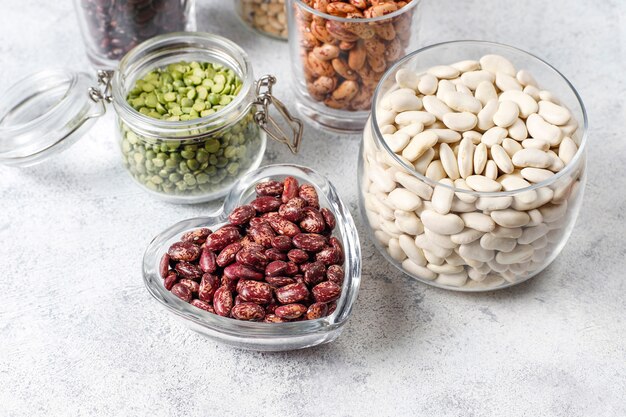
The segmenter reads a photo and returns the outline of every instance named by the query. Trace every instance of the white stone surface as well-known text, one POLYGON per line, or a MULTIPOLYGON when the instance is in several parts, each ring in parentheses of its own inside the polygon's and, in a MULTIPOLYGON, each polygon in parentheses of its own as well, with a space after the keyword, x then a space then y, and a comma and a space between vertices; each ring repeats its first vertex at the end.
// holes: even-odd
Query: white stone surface
MULTIPOLYGON (((584 205, 573 235, 559 258, 542 275, 520 286, 490 294, 464 294, 438 290, 416 282, 389 267, 366 238, 357 208, 356 161, 359 137, 339 137, 307 127, 302 153, 297 157, 271 142, 264 162, 293 162, 312 166, 334 182, 357 220, 363 241, 364 269, 360 295, 350 323, 336 343, 303 351, 269 354, 233 350, 194 334, 166 313, 145 291, 140 274, 140 259, 151 237, 175 221, 208 212, 212 205, 178 206, 155 201, 136 188, 120 164, 112 117, 104 119, 74 147, 43 165, 23 170, 0 167, 0 228, 2 301, 0 305, 0 416, 268 415, 277 416, 341 415, 508 416, 626 416, 626 223, 625 118, 626 2, 619 0, 425 0, 421 29, 422 45, 453 39, 487 39, 515 45, 540 56, 561 70, 575 84, 586 103, 590 118, 589 177, 584 205)), ((60 66, 77 70, 89 70, 70 1, 4 0, 0 6, 0 78, 5 86, 31 71, 60 66)), ((227 1, 198 1, 199 28, 233 38, 250 53, 257 74, 276 73, 281 81, 275 93, 291 105, 287 45, 255 35, 242 27, 227 1)))

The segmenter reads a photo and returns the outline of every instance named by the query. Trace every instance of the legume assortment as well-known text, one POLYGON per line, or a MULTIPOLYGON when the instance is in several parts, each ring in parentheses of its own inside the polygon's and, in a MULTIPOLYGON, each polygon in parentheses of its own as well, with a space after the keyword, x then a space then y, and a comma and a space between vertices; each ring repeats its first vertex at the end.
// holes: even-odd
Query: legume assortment
MULTIPOLYGON (((121 122, 123 139, 121 144, 125 162, 133 177, 151 190, 168 194, 187 195, 199 194, 222 189, 235 180, 240 172, 244 172, 258 155, 261 146, 260 129, 253 118, 254 108, 229 127, 202 136, 198 139, 165 139, 144 137, 121 122)), ((240 91, 242 83, 232 69, 214 63, 178 62, 152 71, 137 81, 135 86, 128 94, 127 101, 138 112, 148 117, 172 122, 189 121, 209 116, 221 110, 229 104, 240 91)))
POLYGON ((395 77, 396 83, 382 98, 376 111, 377 122, 384 141, 402 162, 435 183, 422 180, 397 162, 383 149, 377 149, 371 130, 367 129, 364 138, 364 177, 362 186, 367 217, 376 237, 393 259, 412 275, 450 287, 492 287, 515 282, 542 268, 562 239, 569 223, 568 204, 573 204, 578 194, 583 166, 547 186, 504 196, 482 196, 461 191, 492 192, 520 190, 553 177, 573 161, 578 149, 577 122, 550 92, 541 89, 528 71, 516 69, 510 61, 500 55, 487 55, 476 61, 471 60, 433 67, 422 73, 404 68, 398 70, 395 77))
POLYGON ((331 234, 337 222, 329 209, 320 207, 316 188, 310 184, 300 184, 292 176, 280 181, 269 181, 256 184, 256 198, 248 204, 236 208, 229 215, 229 223, 213 232, 206 228, 194 230, 185 234, 163 255, 159 269, 166 288, 179 298, 197 307, 215 314, 240 320, 274 323, 322 318, 333 312, 342 290, 344 253, 340 241, 331 234))
POLYGON ((374 90, 383 73, 405 53, 413 29, 411 26, 413 10, 409 10, 404 14, 374 22, 359 22, 363 19, 381 17, 396 12, 412 1, 328 0, 305 0, 303 3, 320 12, 328 15, 328 18, 317 16, 300 6, 294 5, 299 38, 303 77, 309 94, 312 99, 323 103, 330 108, 348 110, 369 110, 374 90), (335 21, 331 17, 350 18, 350 22, 335 21))
POLYGON ((288 36, 287 22, 285 10, 285 0, 238 0, 238 11, 242 19, 255 29, 280 38, 286 39, 288 36))

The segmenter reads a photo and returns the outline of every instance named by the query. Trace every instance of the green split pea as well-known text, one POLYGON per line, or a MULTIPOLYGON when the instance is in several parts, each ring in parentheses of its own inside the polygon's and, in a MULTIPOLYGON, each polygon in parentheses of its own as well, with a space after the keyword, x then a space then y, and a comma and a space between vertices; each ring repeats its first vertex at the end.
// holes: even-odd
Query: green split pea
MULTIPOLYGON (((199 139, 178 139, 174 137, 148 137, 139 135, 122 122, 123 139, 121 144, 126 165, 135 179, 153 191, 176 195, 190 195, 217 192, 228 186, 247 170, 258 155, 261 145, 261 132, 253 117, 255 111, 253 107, 235 123, 207 134, 199 139)), ((137 81, 127 97, 127 102, 139 113, 152 118, 173 122, 190 121, 214 114, 230 104, 241 89, 243 83, 233 70, 220 64, 201 62, 178 62, 153 70, 137 81)), ((183 135, 202 134, 201 130, 182 127, 183 135)))

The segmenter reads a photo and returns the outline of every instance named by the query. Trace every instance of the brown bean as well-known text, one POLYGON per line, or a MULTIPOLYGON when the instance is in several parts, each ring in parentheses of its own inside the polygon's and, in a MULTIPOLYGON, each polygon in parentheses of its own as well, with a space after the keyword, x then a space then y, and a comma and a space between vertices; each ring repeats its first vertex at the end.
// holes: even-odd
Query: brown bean
POLYGON ((309 306, 306 313, 306 320, 313 320, 318 319, 327 315, 328 309, 327 303, 314 303, 309 306))
POLYGON ((308 298, 309 292, 305 284, 301 283, 294 283, 275 289, 275 295, 277 299, 280 303, 285 304, 294 303, 308 298))
POLYGON ((231 291, 225 286, 219 287, 214 296, 213 304, 216 314, 225 317, 229 317, 234 304, 233 297, 231 291))
POLYGON ((330 281, 325 281, 318 284, 312 289, 312 293, 314 297, 317 302, 327 303, 335 300, 339 298, 341 294, 341 287, 334 283, 330 281))
POLYGON ((355 81, 359 79, 359 75, 353 70, 350 67, 344 60, 340 58, 332 59, 332 65, 335 72, 339 75, 347 80, 355 81))
POLYGON ((209 312, 213 314, 215 314, 215 310, 214 310, 213 306, 206 302, 198 299, 193 299, 190 304, 196 307, 209 312))
POLYGON ((229 218, 230 223, 234 225, 243 225, 247 223, 255 216, 256 212, 254 207, 250 205, 244 205, 236 208, 230 213, 229 218))
POLYGON ((307 307, 301 304, 293 303, 294 304, 289 304, 277 307, 274 314, 279 317, 285 319, 294 319, 299 317, 307 311, 307 307))
POLYGON ((255 187, 255 190, 258 196, 273 196, 277 197, 281 195, 283 190, 283 183, 279 181, 270 180, 272 181, 259 182, 255 187))
POLYGON ((199 245, 203 244, 208 236, 212 233, 211 229, 205 228, 202 228, 187 232, 181 236, 181 241, 186 242, 193 243, 199 245))
POLYGON ((274 211, 278 209, 281 204, 281 200, 275 197, 271 196, 261 196, 263 197, 258 197, 249 204, 258 212, 261 213, 265 213, 274 211))
POLYGON ((190 262, 196 260, 200 255, 201 251, 200 247, 192 243, 188 242, 177 242, 172 244, 167 252, 171 259, 175 261, 185 261, 190 262))
POLYGON ((312 53, 320 60, 325 61, 329 61, 339 56, 340 51, 338 47, 334 45, 330 44, 325 44, 314 48, 312 53))
POLYGON ((265 312, 263 308, 256 304, 248 302, 244 302, 234 306, 231 311, 232 317, 238 320, 251 321, 258 321, 264 319, 265 315, 265 312))
POLYGON ((212 302, 215 293, 220 286, 220 282, 219 278, 215 275, 209 273, 205 273, 202 278, 200 284, 198 292, 198 298, 203 301, 208 302, 212 302))
POLYGON ((180 283, 176 283, 171 289, 172 294, 173 294, 182 300, 186 302, 190 302, 192 298, 192 291, 186 286, 180 283))
POLYGON ((219 254, 216 259, 217 266, 224 267, 234 262, 237 254, 242 249, 242 245, 238 242, 234 242, 224 248, 219 254))
POLYGON ((240 235, 239 229, 233 226, 225 226, 208 236, 204 246, 208 249, 215 251, 219 251, 226 247, 226 246, 239 240, 241 236, 240 235))
POLYGON ((178 274, 181 278, 191 279, 192 280, 201 278, 203 272, 196 265, 189 262, 182 261, 176 264, 175 269, 178 274))
POLYGON ((160 276, 164 279, 166 278, 169 272, 170 262, 170 255, 166 252, 162 257, 159 264, 159 272, 160 276))
POLYGON ((270 302, 272 298, 272 289, 269 284, 262 282, 250 280, 240 280, 236 288, 239 294, 244 301, 260 304, 266 304, 270 302))
POLYGON ((313 233, 302 233, 293 237, 293 243, 295 247, 309 252, 319 252, 325 247, 327 243, 327 239, 323 236, 319 234, 313 233))
POLYGON ((328 280, 340 286, 343 284, 344 278, 344 272, 343 268, 339 265, 330 265, 327 270, 326 273, 328 280))

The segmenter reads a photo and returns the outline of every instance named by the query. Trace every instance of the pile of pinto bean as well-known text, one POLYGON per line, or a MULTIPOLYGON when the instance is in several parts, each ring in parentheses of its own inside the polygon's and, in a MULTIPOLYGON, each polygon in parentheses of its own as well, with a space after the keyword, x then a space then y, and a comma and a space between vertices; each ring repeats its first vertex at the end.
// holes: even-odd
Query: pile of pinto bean
POLYGON ((343 18, 349 18, 349 22, 334 20, 317 16, 303 8, 296 8, 296 21, 300 40, 303 69, 309 94, 314 100, 322 102, 328 107, 346 110, 369 110, 374 90, 385 71, 404 54, 411 35, 412 9, 399 15, 373 22, 369 22, 362 19, 382 17, 396 12, 412 1, 378 0, 305 0, 304 3, 322 13, 343 18))
POLYGON ((163 256, 160 265, 160 273, 164 280, 164 286, 179 298, 199 308, 221 316, 247 321, 282 322, 317 319, 332 313, 341 294, 344 273, 343 269, 344 253, 341 242, 331 234, 336 224, 335 216, 328 208, 320 208, 317 192, 311 184, 299 184, 295 178, 289 176, 283 181, 269 181, 256 184, 257 197, 247 205, 239 206, 230 213, 228 223, 214 232, 207 228, 196 229, 183 235, 180 241, 173 244, 163 256))

